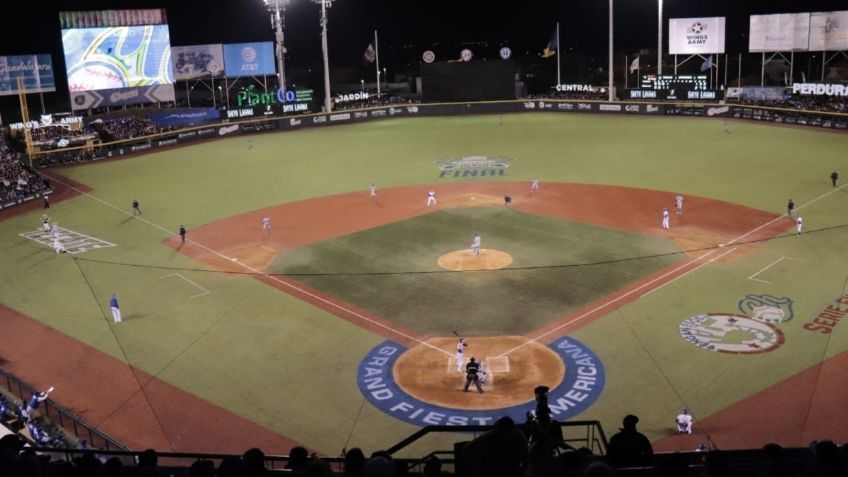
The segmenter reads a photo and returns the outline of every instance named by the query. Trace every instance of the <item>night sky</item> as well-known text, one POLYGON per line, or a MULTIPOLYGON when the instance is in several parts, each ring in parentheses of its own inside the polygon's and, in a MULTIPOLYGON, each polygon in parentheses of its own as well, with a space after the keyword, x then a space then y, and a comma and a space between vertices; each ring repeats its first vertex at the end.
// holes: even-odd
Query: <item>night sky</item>
MULTIPOLYGON (((432 49, 440 60, 455 58, 462 47, 474 49, 477 58, 494 56, 501 45, 510 45, 519 61, 524 54, 538 55, 550 37, 556 21, 561 21, 561 47, 605 60, 607 48, 607 2, 603 0, 500 2, 452 0, 336 0, 329 13, 330 60, 332 67, 361 68, 361 55, 372 38, 374 29, 380 30, 380 61, 392 72, 413 71, 424 50, 432 49)), ((274 40, 270 22, 262 0, 193 0, 125 1, 31 0, 10 5, 4 2, 4 20, 0 33, 0 55, 52 52, 59 89, 65 88, 58 11, 133 8, 167 8, 172 45, 182 45, 274 40)), ((747 50, 748 15, 757 14, 848 9, 845 0, 700 0, 664 0, 664 25, 670 17, 727 16, 727 52, 732 55, 747 50)), ((287 67, 320 69, 321 59, 319 7, 308 0, 290 0, 286 17, 287 67)), ((615 0, 615 51, 632 55, 641 48, 656 48, 657 0, 615 0)))

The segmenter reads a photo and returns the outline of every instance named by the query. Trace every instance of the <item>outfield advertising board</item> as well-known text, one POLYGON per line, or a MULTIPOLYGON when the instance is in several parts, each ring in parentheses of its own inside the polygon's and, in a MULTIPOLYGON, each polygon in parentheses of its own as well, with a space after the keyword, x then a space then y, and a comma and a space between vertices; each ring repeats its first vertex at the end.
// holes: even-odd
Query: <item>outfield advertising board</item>
POLYGON ((96 91, 71 91, 71 104, 73 110, 80 110, 134 104, 165 102, 175 102, 175 92, 173 84, 167 84, 133 88, 124 88, 96 91))
POLYGON ((223 44, 206 44, 202 45, 171 47, 171 53, 175 80, 182 80, 223 77, 225 69, 224 64, 223 44))
POLYGON ((227 44, 223 45, 224 62, 226 76, 231 77, 274 75, 276 74, 276 67, 274 59, 274 48, 272 42, 255 42, 247 43, 227 44))
POLYGON ((689 18, 669 19, 669 54, 721 54, 725 52, 725 17, 702 17, 700 18, 689 18))
POLYGON ((157 123, 169 126, 182 126, 197 125, 219 121, 221 114, 216 108, 199 108, 197 109, 187 109, 167 110, 163 112, 149 114, 147 118, 157 123))
POLYGON ((834 12, 815 12, 810 14, 809 45, 809 51, 837 51, 848 50, 848 11, 838 11, 834 12))
POLYGON ((51 55, 47 54, 36 54, 32 55, 0 56, 0 96, 18 94, 17 78, 23 78, 25 93, 52 92, 56 90, 51 55))
POLYGON ((756 15, 750 16, 749 44, 749 52, 807 51, 809 45, 810 29, 810 13, 795 13, 793 14, 756 15))

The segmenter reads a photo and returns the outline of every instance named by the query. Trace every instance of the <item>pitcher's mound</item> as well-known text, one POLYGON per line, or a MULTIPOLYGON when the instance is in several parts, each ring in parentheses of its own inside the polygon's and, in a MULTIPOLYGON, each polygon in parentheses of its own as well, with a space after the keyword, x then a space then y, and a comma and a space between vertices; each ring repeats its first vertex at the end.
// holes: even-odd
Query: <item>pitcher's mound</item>
POLYGON ((445 269, 455 271, 467 271, 494 270, 504 268, 511 264, 513 260, 511 255, 502 251, 490 249, 480 249, 480 256, 475 256, 470 250, 466 249, 448 253, 438 258, 438 265, 445 269))

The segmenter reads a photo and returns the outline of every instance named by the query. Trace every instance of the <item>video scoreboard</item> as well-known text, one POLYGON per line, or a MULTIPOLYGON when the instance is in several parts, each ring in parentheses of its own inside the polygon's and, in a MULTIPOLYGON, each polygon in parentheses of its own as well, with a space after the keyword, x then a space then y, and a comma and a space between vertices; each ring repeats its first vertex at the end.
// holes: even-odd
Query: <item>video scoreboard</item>
POLYGON ((640 84, 640 89, 629 89, 629 99, 668 100, 679 100, 710 101, 720 99, 718 91, 710 89, 707 75, 643 75, 640 84))

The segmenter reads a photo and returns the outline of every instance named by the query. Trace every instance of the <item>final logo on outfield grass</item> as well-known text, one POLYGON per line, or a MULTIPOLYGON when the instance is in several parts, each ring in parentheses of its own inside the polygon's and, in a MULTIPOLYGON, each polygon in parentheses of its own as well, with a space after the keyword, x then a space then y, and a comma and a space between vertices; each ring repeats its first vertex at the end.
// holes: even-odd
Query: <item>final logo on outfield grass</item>
POLYGON ((433 161, 440 171, 439 178, 452 177, 481 177, 506 176, 506 169, 517 159, 503 156, 466 156, 464 157, 433 161))
MULTIPOLYGON (((523 422, 526 418, 526 412, 534 409, 536 403, 531 397, 528 401, 504 407, 475 409, 473 405, 476 392, 466 393, 456 387, 447 390, 462 407, 449 407, 428 402, 407 392, 397 383, 396 376, 400 373, 421 373, 422 369, 406 369, 396 364, 401 356, 410 349, 390 339, 372 349, 360 363, 357 374, 358 387, 365 398, 374 406, 389 415, 417 426, 436 425, 491 425, 500 417, 509 416, 517 422, 523 422)), ((599 358, 584 344, 570 337, 562 337, 546 347, 564 365, 565 373, 563 379, 551 388, 549 395, 549 406, 555 419, 561 421, 572 419, 590 407, 602 393, 605 382, 604 368, 599 358)), ((451 375, 458 386, 464 379, 464 374, 454 372, 455 365, 451 362, 446 373, 457 373, 451 375)), ((520 369, 506 372, 521 373, 520 369)))

